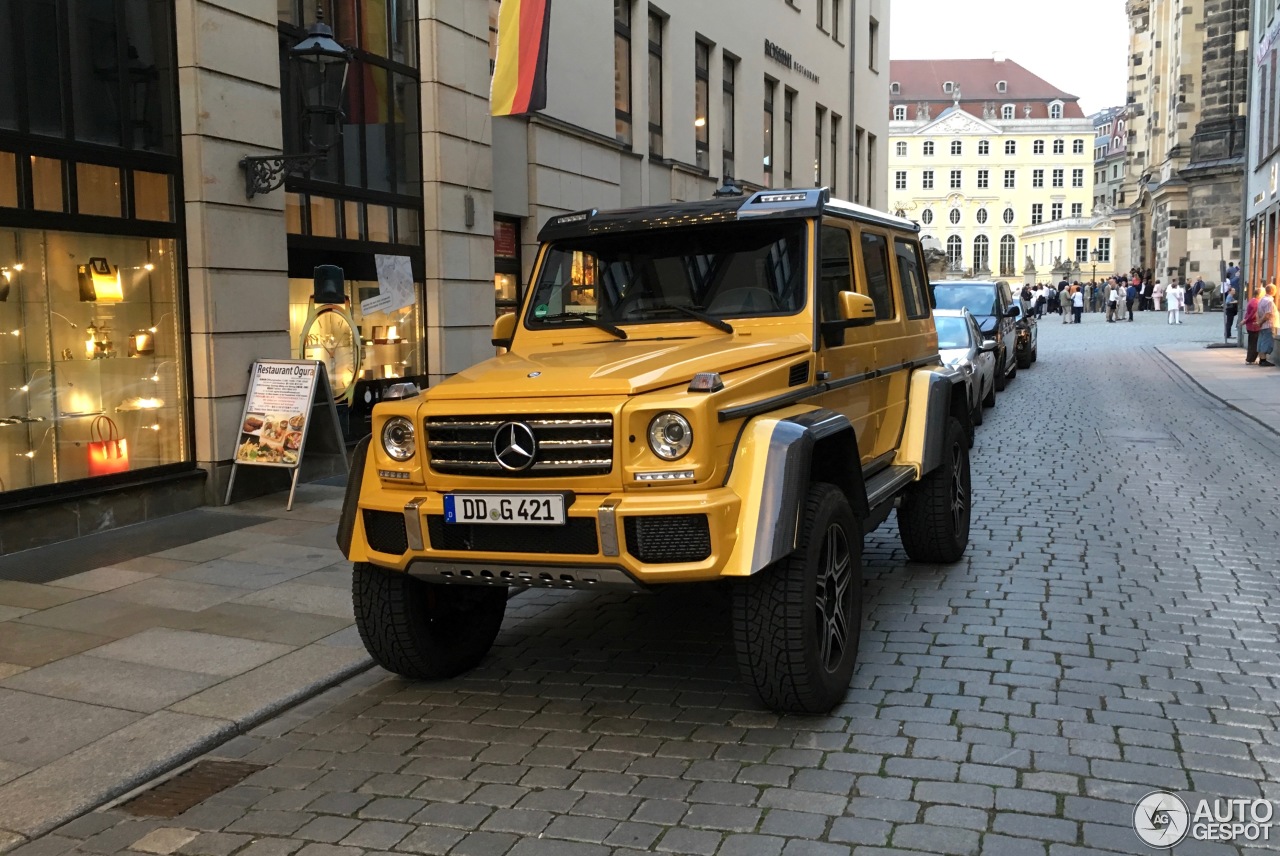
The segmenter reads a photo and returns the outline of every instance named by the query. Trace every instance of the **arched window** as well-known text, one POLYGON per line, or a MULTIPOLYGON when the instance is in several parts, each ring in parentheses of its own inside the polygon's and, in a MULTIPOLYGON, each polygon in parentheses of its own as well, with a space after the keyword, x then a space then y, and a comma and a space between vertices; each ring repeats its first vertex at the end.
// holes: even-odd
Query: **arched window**
POLYGON ((1006 235, 1001 238, 1000 245, 1000 276, 1015 276, 1015 253, 1016 243, 1015 238, 1011 235, 1006 235))
POLYGON ((959 225, 961 218, 961 211, 957 208, 953 208, 949 213, 949 220, 952 225, 959 225))
POLYGON ((893 107, 893 120, 906 120, 907 116, 907 107, 900 105, 893 107))
POLYGON ((906 141, 898 141, 895 147, 896 155, 900 157, 905 157, 908 152, 908 147, 906 141))
POLYGON ((1004 151, 1005 155, 1010 156, 1016 155, 1016 140, 1005 140, 1004 151))
POLYGON ((989 155, 990 149, 990 144, 988 140, 981 140, 978 144, 978 154, 981 156, 985 156, 989 155))
POLYGON ((1038 139, 1033 142, 1033 154, 1038 155, 1043 155, 1045 152, 1045 141, 1042 139, 1038 139))
POLYGON ((925 141, 923 145, 923 152, 924 156, 934 156, 934 141, 925 141))
POLYGON ((956 235, 952 235, 947 240, 946 248, 947 262, 950 267, 959 267, 962 262, 962 240, 960 236, 956 235))
POLYGON ((989 239, 983 235, 979 235, 974 239, 973 258, 973 262, 975 270, 984 269, 989 269, 989 239))
POLYGON ((962 154, 962 142, 958 140, 953 140, 950 144, 950 154, 954 156, 958 156, 962 154))
POLYGON ((1060 102, 1053 102, 1050 106, 1050 118, 1054 120, 1063 118, 1063 104, 1060 102))

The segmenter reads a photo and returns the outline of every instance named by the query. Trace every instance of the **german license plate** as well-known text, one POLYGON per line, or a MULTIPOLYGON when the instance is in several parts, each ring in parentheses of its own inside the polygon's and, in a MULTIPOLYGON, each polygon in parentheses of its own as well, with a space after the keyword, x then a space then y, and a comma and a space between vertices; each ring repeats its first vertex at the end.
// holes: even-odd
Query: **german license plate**
POLYGON ((564 525, 565 521, 565 497, 559 494, 518 494, 514 495, 492 494, 477 495, 449 494, 444 497, 445 523, 564 525))

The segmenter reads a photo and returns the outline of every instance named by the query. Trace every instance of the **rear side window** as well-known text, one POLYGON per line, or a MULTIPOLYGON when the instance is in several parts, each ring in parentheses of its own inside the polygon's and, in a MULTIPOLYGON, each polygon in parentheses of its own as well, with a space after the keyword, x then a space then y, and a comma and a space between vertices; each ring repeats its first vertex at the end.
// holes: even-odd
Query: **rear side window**
POLYGON ((882 235, 864 232, 861 237, 863 264, 867 293, 874 302, 877 320, 887 320, 895 317, 895 313, 887 239, 882 235))
POLYGON ((927 317, 930 311, 917 246, 914 242, 899 239, 895 241, 895 251, 906 316, 914 320, 927 317))
POLYGON ((853 291, 852 276, 852 242, 849 230, 835 226, 823 226, 821 230, 820 277, 819 289, 820 321, 839 321, 839 291, 853 291))

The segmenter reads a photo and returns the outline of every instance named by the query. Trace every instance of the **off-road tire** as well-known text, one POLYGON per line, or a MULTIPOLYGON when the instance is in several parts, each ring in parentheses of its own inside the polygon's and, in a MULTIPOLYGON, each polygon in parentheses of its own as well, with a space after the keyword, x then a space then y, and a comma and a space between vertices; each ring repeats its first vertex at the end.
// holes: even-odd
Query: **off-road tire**
POLYGON ((507 597, 506 587, 451 586, 424 582, 405 573, 359 563, 353 566, 352 589, 355 622, 366 649, 376 662, 387 670, 408 678, 443 679, 458 675, 476 666, 490 649, 501 625, 507 597))
POLYGON ((949 416, 945 434, 945 440, 941 464, 926 475, 905 494, 897 511, 901 542, 908 556, 914 561, 945 564, 958 561, 968 547, 971 510, 971 479, 968 453, 964 440, 964 431, 959 419, 949 416))
POLYGON ((732 599, 733 634, 740 674, 765 706, 780 712, 823 715, 845 698, 856 662, 861 622, 862 595, 861 566, 862 530, 841 490, 831 484, 818 483, 810 487, 800 523, 799 545, 794 553, 753 576, 736 582, 732 599), (837 593, 830 610, 822 606, 828 587, 837 593), (839 641, 832 635, 842 627, 839 641))
POLYGON ((986 395, 982 400, 982 407, 985 408, 994 407, 996 404, 996 387, 993 381, 992 386, 986 395))
POLYGON ((994 389, 1001 392, 1005 390, 1008 381, 1007 372, 1009 367, 1006 352, 1000 351, 1001 356, 998 367, 995 373, 994 384, 994 389))

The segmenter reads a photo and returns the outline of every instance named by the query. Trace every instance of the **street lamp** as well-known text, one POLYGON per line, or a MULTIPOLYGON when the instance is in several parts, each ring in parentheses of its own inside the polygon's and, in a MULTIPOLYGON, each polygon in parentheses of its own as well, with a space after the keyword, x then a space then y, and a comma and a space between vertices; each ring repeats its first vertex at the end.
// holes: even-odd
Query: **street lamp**
POLYGON ((286 176, 309 172, 319 160, 323 158, 336 140, 337 133, 317 141, 316 127, 324 124, 340 127, 343 99, 352 52, 334 40, 332 29, 323 21, 323 9, 318 6, 316 20, 308 29, 306 37, 287 51, 288 66, 301 85, 308 151, 303 153, 244 157, 239 164, 246 174, 246 194, 249 199, 260 193, 268 193, 282 186, 286 176))
POLYGON ((1092 264, 1092 274, 1091 281, 1096 283, 1096 276, 1097 264, 1101 257, 1099 249, 1095 248, 1089 252, 1089 258, 1092 264))

